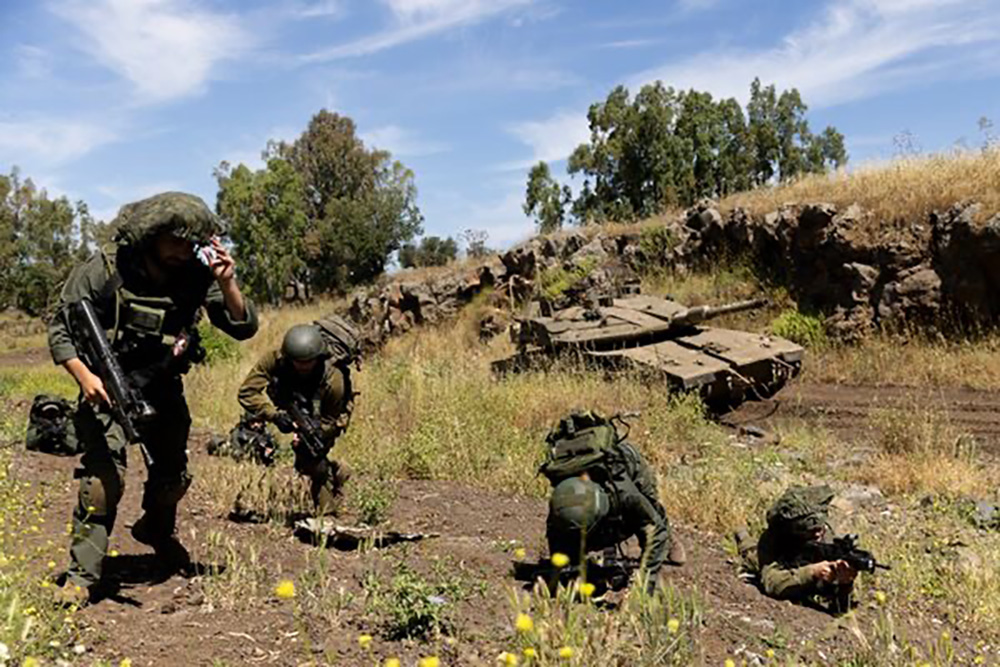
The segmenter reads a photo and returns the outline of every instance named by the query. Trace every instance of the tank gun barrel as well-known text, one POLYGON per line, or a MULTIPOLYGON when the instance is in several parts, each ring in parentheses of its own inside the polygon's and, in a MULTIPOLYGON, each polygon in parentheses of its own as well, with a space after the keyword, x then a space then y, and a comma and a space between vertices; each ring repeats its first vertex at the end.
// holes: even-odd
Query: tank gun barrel
POLYGON ((755 299, 740 301, 719 306, 701 306, 688 308, 670 319, 670 325, 677 326, 693 325, 720 316, 759 308, 767 305, 767 298, 755 299))

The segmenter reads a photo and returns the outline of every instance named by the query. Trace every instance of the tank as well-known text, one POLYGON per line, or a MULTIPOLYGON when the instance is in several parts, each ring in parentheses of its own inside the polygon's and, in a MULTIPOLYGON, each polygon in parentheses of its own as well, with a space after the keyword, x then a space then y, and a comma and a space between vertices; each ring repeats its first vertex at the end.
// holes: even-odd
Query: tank
POLYGON ((494 371, 501 373, 543 367, 556 358, 576 360, 613 371, 636 371, 666 378, 671 388, 680 391, 698 391, 712 407, 732 407, 744 401, 770 396, 800 371, 804 351, 801 346, 780 337, 709 326, 704 323, 719 316, 753 309, 766 305, 766 300, 758 299, 713 306, 688 307, 670 299, 638 294, 615 298, 605 297, 585 305, 574 305, 557 309, 543 301, 532 303, 527 316, 518 319, 510 333, 519 350, 514 356, 494 363, 494 371))

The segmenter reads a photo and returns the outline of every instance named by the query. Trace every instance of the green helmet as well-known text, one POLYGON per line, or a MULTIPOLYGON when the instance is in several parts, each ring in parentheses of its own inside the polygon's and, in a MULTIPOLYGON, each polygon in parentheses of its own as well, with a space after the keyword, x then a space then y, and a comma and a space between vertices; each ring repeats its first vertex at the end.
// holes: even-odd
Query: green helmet
POLYGON ((771 527, 792 535, 805 536, 816 529, 827 525, 829 505, 834 495, 832 490, 828 485, 807 486, 790 486, 767 513, 767 524, 771 527))
POLYGON ((558 526, 567 530, 591 529, 608 514, 610 507, 608 495, 598 484, 578 477, 569 477, 554 487, 550 501, 550 519, 558 526))
POLYGON ((294 361, 307 361, 319 358, 325 354, 326 346, 323 337, 316 326, 307 324, 300 324, 292 327, 287 331, 284 337, 281 350, 283 356, 294 361))
POLYGON ((164 192, 139 201, 124 205, 113 222, 117 229, 114 241, 121 244, 131 245, 153 237, 165 231, 198 244, 207 244, 212 237, 222 233, 222 226, 218 218, 208 207, 202 199, 194 195, 178 192, 164 192))

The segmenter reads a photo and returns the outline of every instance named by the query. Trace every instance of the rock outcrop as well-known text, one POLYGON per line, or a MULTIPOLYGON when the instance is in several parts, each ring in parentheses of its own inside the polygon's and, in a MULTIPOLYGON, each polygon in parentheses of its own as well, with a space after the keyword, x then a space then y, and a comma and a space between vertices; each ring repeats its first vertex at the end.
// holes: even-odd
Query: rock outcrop
POLYGON ((943 330, 956 324, 994 325, 1000 318, 1000 214, 980 223, 981 211, 975 203, 960 203, 925 220, 886 223, 874 220, 856 205, 839 210, 828 203, 788 205, 758 218, 738 209, 722 214, 712 202, 704 201, 680 215, 635 231, 613 233, 597 228, 570 231, 533 239, 477 266, 437 275, 425 281, 401 279, 384 286, 358 292, 352 297, 349 314, 366 328, 370 342, 377 345, 387 337, 425 323, 437 323, 449 317, 487 288, 493 288, 507 305, 531 297, 542 277, 561 271, 574 280, 574 290, 602 290, 634 280, 640 271, 656 266, 681 271, 709 268, 723 256, 743 256, 787 288, 801 308, 823 314, 828 332, 842 339, 853 340, 880 326, 905 326, 943 330))

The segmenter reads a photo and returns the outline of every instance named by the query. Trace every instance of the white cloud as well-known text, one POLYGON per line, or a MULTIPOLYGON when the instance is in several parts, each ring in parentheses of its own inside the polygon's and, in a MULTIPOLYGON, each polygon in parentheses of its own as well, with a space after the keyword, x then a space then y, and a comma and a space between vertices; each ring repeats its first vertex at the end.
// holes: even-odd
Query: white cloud
POLYGON ((14 47, 13 52, 16 72, 22 77, 32 79, 46 78, 51 72, 51 56, 47 51, 37 46, 25 44, 19 44, 14 47))
POLYGON ((589 141, 590 135, 585 115, 576 112, 562 111, 542 121, 527 121, 514 124, 509 127, 508 131, 533 150, 531 158, 502 165, 504 169, 519 170, 541 161, 554 161, 566 158, 579 144, 589 141))
POLYGON ((237 58, 249 49, 251 38, 234 17, 203 9, 187 0, 65 0, 53 6, 55 13, 74 24, 86 37, 88 50, 102 64, 132 82, 140 102, 160 102, 202 92, 215 67, 222 61, 237 58))
POLYGON ((777 46, 761 51, 738 51, 704 52, 683 61, 648 70, 630 78, 630 88, 658 79, 678 89, 694 88, 707 90, 720 97, 747 98, 750 82, 756 77, 779 88, 797 87, 811 106, 822 107, 873 95, 889 89, 930 81, 926 65, 915 66, 912 61, 937 49, 948 49, 936 55, 934 79, 953 76, 967 63, 983 61, 984 51, 966 47, 987 46, 1000 35, 1000 18, 984 0, 949 0, 945 2, 926 0, 840 0, 830 4, 819 20, 786 36, 777 46))
POLYGON ((292 6, 291 13, 294 17, 302 19, 317 18, 322 18, 326 19, 343 17, 345 9, 341 0, 316 0, 312 2, 305 2, 292 6))
POLYGON ((599 48, 614 49, 625 49, 640 48, 650 46, 659 43, 659 40, 647 39, 628 39, 624 40, 614 41, 601 44, 599 48))
POLYGON ((79 158, 96 148, 116 140, 116 134, 105 127, 78 121, 65 122, 51 119, 37 119, 29 121, 0 121, 0 164, 17 164, 27 168, 45 167, 63 164, 79 158))
MULTIPOLYGON (((745 102, 751 81, 758 76, 765 84, 774 83, 778 89, 797 87, 811 108, 829 106, 906 87, 922 85, 959 76, 980 76, 995 73, 1000 66, 996 43, 1000 35, 1000 14, 990 0, 833 0, 816 21, 787 35, 776 46, 758 51, 736 50, 707 51, 686 59, 644 71, 628 79, 627 85, 633 92, 644 84, 658 79, 677 89, 694 88, 711 92, 717 97, 734 97, 745 102)), ((561 111, 544 120, 518 123, 510 131, 533 150, 533 158, 515 163, 524 166, 540 159, 553 160, 567 157, 576 144, 587 139, 585 113, 561 111)))
POLYGON ((533 0, 386 0, 397 21, 396 25, 360 39, 304 55, 300 59, 304 63, 323 62, 367 55, 431 36, 457 27, 475 24, 513 8, 529 4, 533 0))
POLYGON ((267 132, 260 136, 245 135, 241 141, 241 145, 222 151, 223 156, 220 161, 226 161, 233 167, 243 164, 253 170, 261 169, 265 166, 261 155, 270 140, 292 142, 301 134, 302 130, 289 125, 273 126, 267 132))
POLYGON ((387 125, 359 135, 366 145, 390 151, 394 157, 410 157, 434 154, 446 152, 451 148, 445 143, 421 138, 414 132, 396 125, 387 125))

